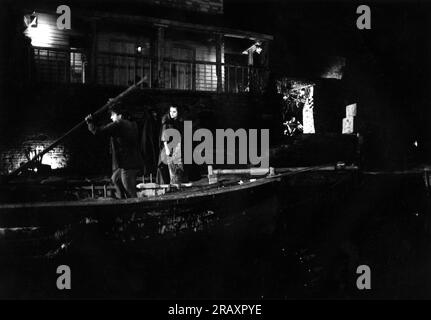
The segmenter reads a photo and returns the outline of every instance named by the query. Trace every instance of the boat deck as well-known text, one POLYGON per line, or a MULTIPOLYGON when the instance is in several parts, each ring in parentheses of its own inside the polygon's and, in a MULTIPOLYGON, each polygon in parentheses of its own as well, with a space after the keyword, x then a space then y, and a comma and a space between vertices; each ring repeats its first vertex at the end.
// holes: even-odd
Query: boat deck
MULTIPOLYGON (((165 194, 149 197, 141 197, 130 199, 117 199, 105 197, 96 198, 96 199, 91 198, 73 201, 41 201, 22 203, 6 203, 0 204, 0 211, 6 209, 31 208, 56 207, 67 207, 119 205, 135 204, 140 203, 165 202, 183 200, 197 198, 204 196, 221 194, 238 190, 252 188, 260 185, 269 183, 305 172, 332 172, 335 170, 334 166, 319 166, 313 167, 280 168, 276 170, 276 174, 265 176, 235 175, 222 175, 218 177, 217 182, 210 184, 207 177, 203 177, 199 180, 191 183, 179 185, 170 185, 171 191, 165 194)), ((357 170, 357 167, 343 168, 343 170, 357 170)), ((59 180, 53 179, 54 185, 58 185, 59 180)), ((72 184, 79 184, 76 179, 72 184)), ((105 180, 94 180, 95 183, 105 180)), ((42 184, 47 185, 47 181, 42 184)))

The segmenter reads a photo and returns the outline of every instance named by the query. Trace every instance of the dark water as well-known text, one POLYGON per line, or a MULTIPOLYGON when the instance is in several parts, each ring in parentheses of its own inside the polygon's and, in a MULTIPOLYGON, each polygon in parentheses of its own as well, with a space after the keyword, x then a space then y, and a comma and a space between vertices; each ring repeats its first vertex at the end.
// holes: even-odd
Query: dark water
POLYGON ((228 299, 232 298, 253 299, 370 299, 431 298, 431 250, 430 201, 421 176, 391 175, 365 175, 359 185, 347 192, 323 193, 312 198, 299 196, 304 190, 292 190, 280 199, 268 199, 247 210, 261 216, 275 211, 273 228, 260 233, 255 232, 258 228, 237 221, 234 227, 224 225, 207 232, 196 232, 171 238, 148 240, 145 245, 106 241, 104 230, 95 224, 89 224, 70 242, 49 257, 19 257, 15 255, 3 256, 0 262, 0 298, 98 298, 191 299, 228 299), (56 287, 56 267, 62 263, 70 266, 72 273, 72 291, 59 291, 56 287), (371 270, 371 290, 359 291, 356 285, 358 265, 368 265, 371 270), (303 200, 294 204, 291 197, 303 200))

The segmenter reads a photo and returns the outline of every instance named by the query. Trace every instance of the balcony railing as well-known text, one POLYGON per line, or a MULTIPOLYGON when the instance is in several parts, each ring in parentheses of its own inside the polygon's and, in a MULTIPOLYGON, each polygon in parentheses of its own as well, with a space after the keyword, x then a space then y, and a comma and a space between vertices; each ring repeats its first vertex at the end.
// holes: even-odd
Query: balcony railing
MULTIPOLYGON (((129 86, 144 78, 144 87, 197 91, 217 91, 233 93, 238 93, 251 91, 256 92, 262 92, 264 85, 264 81, 267 70, 262 68, 221 63, 221 77, 220 86, 218 91, 217 62, 164 59, 161 63, 161 74, 156 74, 157 65, 155 60, 139 54, 124 54, 105 52, 97 52, 94 80, 97 84, 119 86, 129 86)), ((66 50, 34 47, 36 74, 36 79, 41 82, 72 83, 86 83, 89 75, 86 55, 83 51, 75 50, 66 50)))
POLYGON ((152 60, 142 55, 122 54, 115 53, 99 52, 96 59, 96 81, 98 84, 119 86, 130 86, 144 77, 146 80, 144 85, 151 88, 152 80, 151 76, 152 72, 152 60))

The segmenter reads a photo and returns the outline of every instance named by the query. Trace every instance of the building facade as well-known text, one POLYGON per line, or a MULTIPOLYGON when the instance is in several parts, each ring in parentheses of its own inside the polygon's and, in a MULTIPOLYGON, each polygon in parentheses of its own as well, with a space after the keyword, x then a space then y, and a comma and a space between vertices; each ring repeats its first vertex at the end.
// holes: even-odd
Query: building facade
POLYGON ((223 2, 219 0, 173 0, 155 1, 145 0, 146 4, 153 8, 154 16, 137 14, 130 10, 123 12, 97 9, 88 11, 78 7, 70 7, 70 29, 60 29, 57 24, 59 20, 63 21, 63 11, 57 12, 46 7, 39 9, 27 8, 25 13, 26 27, 24 33, 31 43, 32 51, 28 56, 28 65, 32 67, 31 75, 36 82, 75 83, 88 83, 113 86, 129 86, 144 78, 144 87, 153 88, 198 91, 229 92, 234 93, 253 91, 257 92, 262 91, 267 75, 267 66, 268 44, 272 37, 268 35, 228 28, 222 26, 223 10, 223 2), (186 22, 167 18, 160 18, 164 12, 172 9, 193 12, 193 16, 209 17, 215 24, 195 23, 203 19, 186 22))

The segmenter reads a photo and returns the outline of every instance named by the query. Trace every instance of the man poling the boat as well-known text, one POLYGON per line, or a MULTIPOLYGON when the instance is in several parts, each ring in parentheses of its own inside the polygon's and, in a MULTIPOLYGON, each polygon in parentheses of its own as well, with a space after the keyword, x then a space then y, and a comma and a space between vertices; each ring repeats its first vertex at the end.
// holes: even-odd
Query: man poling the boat
POLYGON ((116 197, 121 199, 126 198, 132 198, 137 197, 136 184, 136 180, 137 174, 141 171, 143 163, 142 157, 139 151, 139 140, 137 124, 127 118, 126 110, 121 102, 117 102, 110 107, 111 118, 112 122, 104 126, 96 126, 93 120, 92 115, 88 115, 85 119, 87 123, 89 131, 96 135, 103 135, 110 136, 110 142, 112 158, 112 167, 113 173, 111 178, 116 190, 116 197))

